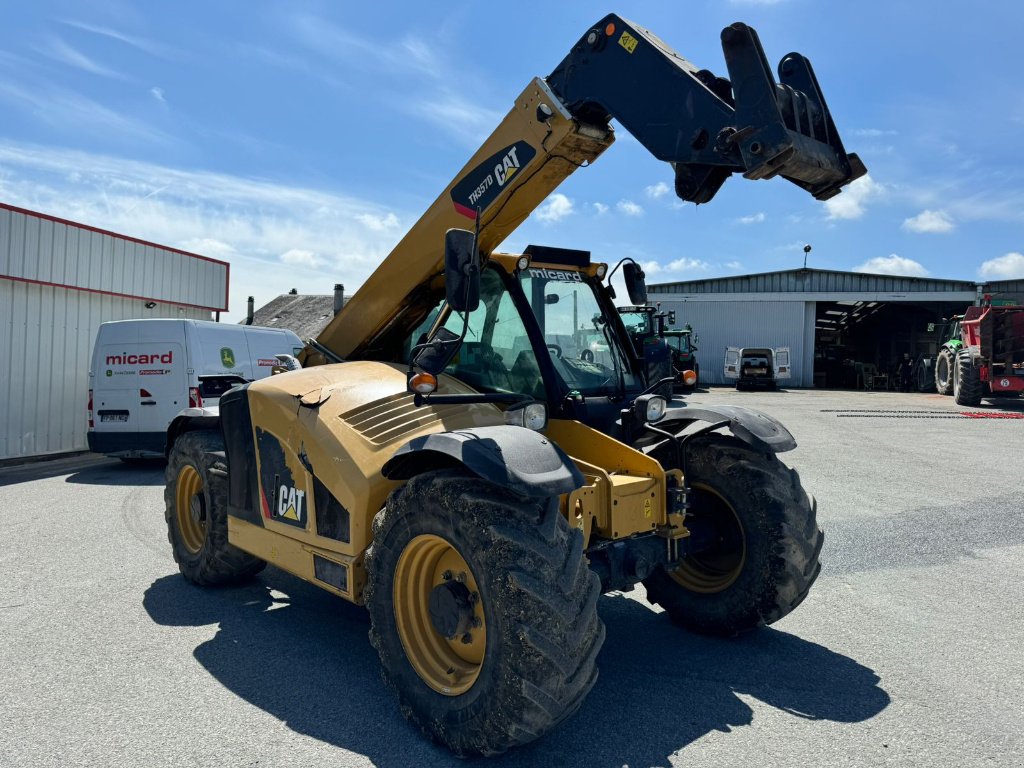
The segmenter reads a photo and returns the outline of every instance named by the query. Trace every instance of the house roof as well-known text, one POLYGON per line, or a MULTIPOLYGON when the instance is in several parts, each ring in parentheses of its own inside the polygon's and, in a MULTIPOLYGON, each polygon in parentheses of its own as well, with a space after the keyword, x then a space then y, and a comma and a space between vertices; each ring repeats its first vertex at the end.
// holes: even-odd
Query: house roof
MULTIPOLYGON (((306 295, 287 294, 278 296, 254 312, 253 325, 290 329, 304 341, 317 336, 334 316, 334 296, 330 294, 326 295, 306 295)), ((349 300, 350 296, 345 296, 345 302, 349 300)))

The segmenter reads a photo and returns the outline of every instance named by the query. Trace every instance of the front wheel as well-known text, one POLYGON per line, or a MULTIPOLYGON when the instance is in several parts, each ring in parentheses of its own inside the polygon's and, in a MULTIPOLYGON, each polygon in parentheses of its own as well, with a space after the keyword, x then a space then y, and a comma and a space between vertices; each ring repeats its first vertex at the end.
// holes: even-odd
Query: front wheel
POLYGON ((374 542, 366 554, 367 586, 364 594, 371 621, 370 639, 381 659, 385 681, 396 691, 403 712, 429 736, 461 756, 495 754, 536 739, 576 711, 597 678, 596 657, 605 636, 596 608, 600 585, 584 559, 582 533, 568 526, 556 499, 527 499, 454 469, 419 475, 394 492, 374 522, 374 542))
POLYGON ((200 585, 217 585, 235 583, 248 579, 265 568, 266 562, 231 545, 228 540, 227 503, 227 468, 224 457, 224 443, 219 433, 205 430, 185 433, 176 440, 168 457, 165 492, 165 517, 173 556, 185 578, 200 585))
POLYGON ((948 396, 953 394, 954 386, 954 354, 949 348, 944 348, 939 351, 936 359, 934 376, 936 391, 942 395, 948 396))
POLYGON ((774 454, 758 451, 735 437, 713 434, 698 439, 688 448, 687 481, 691 489, 691 515, 687 517, 692 551, 674 570, 659 569, 644 582, 650 601, 663 607, 674 622, 690 630, 709 635, 733 636, 782 619, 803 601, 819 573, 823 534, 816 524, 816 508, 802 488, 797 473, 780 462, 774 454))

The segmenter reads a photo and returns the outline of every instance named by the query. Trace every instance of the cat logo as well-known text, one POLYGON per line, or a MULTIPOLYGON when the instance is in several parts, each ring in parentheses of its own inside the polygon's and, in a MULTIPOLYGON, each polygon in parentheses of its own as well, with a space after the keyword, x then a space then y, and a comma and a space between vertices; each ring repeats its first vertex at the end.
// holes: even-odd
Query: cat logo
POLYGON ((294 522, 300 523, 304 523, 304 502, 305 492, 286 485, 282 485, 279 490, 278 496, 277 513, 277 517, 294 522))
POLYGON ((220 349, 220 353, 221 361, 224 367, 230 369, 235 366, 235 358, 233 349, 226 347, 220 349))
POLYGON ((502 160, 494 167, 494 174, 499 186, 503 186, 515 173, 520 167, 520 162, 517 157, 517 148, 513 145, 502 160))

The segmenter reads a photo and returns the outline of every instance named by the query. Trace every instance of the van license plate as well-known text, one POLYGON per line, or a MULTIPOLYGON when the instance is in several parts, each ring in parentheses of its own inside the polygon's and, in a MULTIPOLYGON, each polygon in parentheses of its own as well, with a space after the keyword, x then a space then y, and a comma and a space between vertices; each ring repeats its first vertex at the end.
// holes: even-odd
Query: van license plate
POLYGON ((107 414, 100 414, 100 422, 129 422, 129 413, 109 413, 107 414))

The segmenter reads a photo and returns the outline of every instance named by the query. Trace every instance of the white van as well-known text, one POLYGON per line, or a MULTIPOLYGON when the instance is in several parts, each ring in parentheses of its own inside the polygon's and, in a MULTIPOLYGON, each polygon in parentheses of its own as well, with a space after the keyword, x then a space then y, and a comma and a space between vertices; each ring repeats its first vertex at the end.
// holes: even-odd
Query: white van
POLYGON ((791 378, 790 347, 766 348, 744 348, 728 347, 726 350, 724 375, 726 379, 735 381, 737 391, 752 388, 776 389, 780 380, 787 380, 791 378))
POLYGON ((193 320, 149 319, 106 322, 100 325, 92 357, 88 410, 88 444, 91 451, 124 458, 163 456, 168 424, 186 407, 208 407, 218 405, 220 395, 237 384, 269 376, 277 353, 297 355, 304 346, 296 334, 288 330, 193 320))

